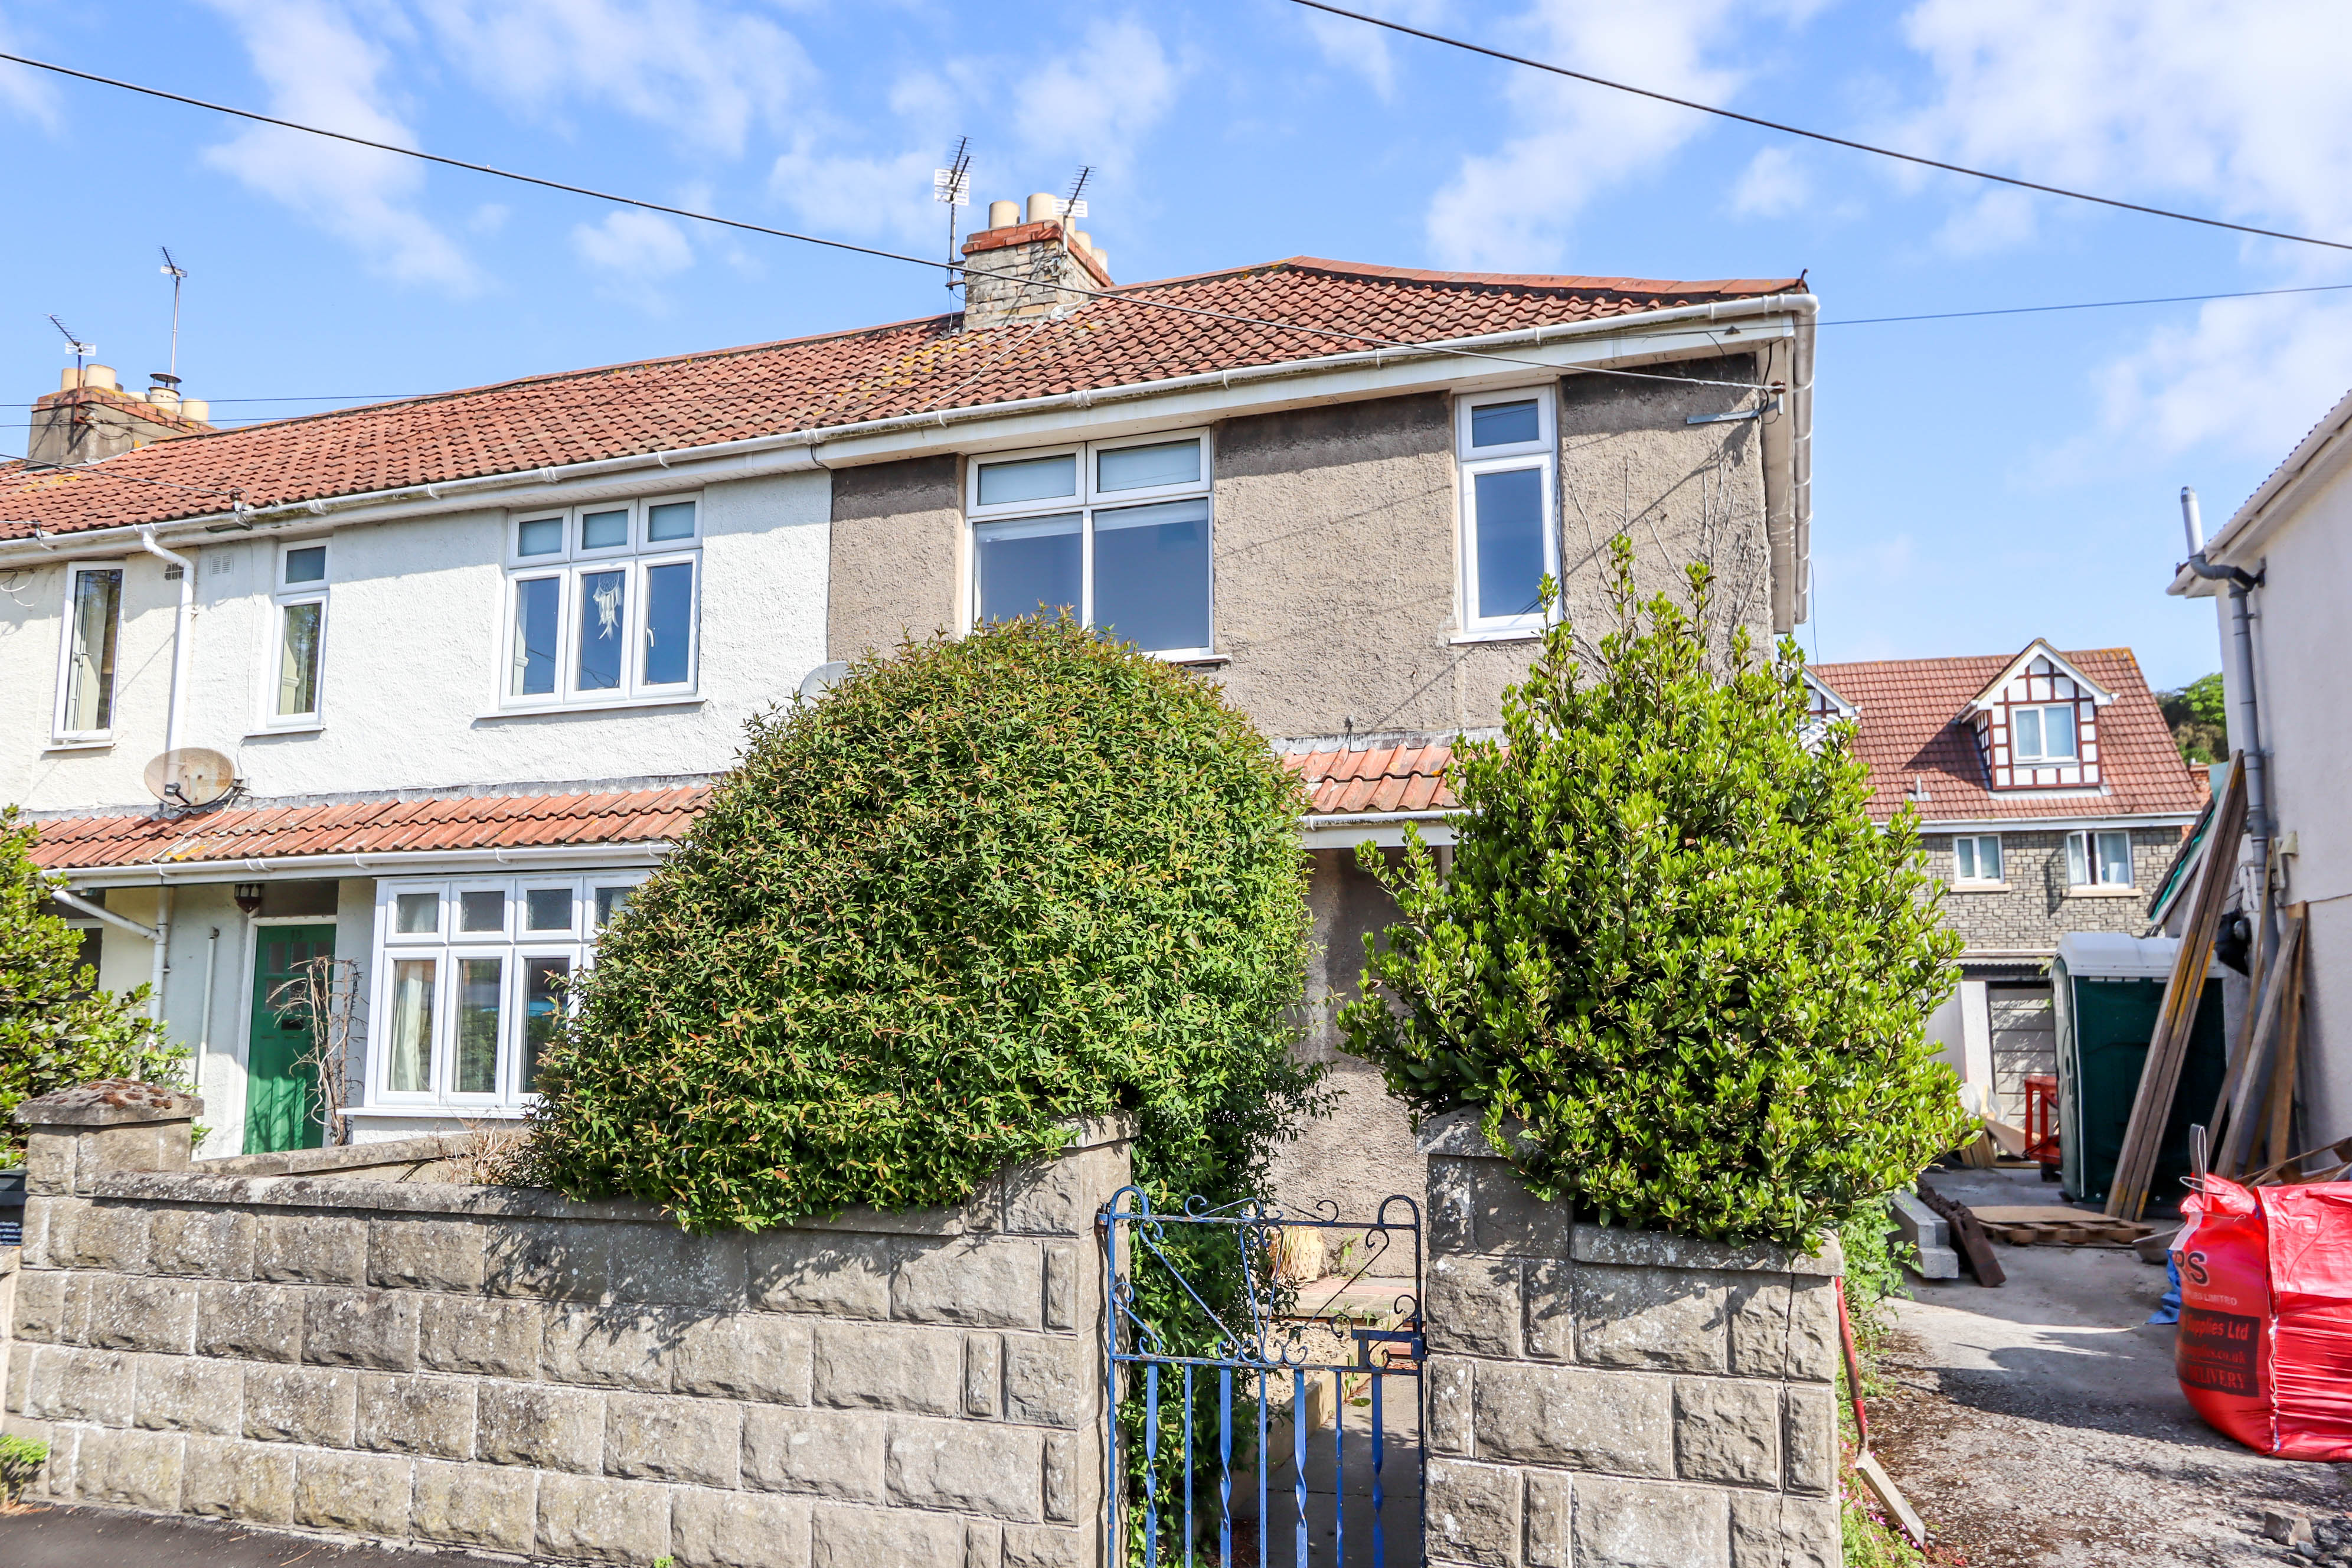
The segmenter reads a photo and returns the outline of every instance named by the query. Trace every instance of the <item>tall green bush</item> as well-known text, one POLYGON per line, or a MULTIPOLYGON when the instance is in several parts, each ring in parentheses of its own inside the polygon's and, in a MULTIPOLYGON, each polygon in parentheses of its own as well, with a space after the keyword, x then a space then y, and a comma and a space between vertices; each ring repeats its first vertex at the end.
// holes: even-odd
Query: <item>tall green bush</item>
POLYGON ((1598 1220, 1711 1238, 1805 1246, 1911 1177, 1960 1133, 1956 1080, 1923 1042, 1924 1019, 1954 985, 1958 939, 1942 927, 1919 864, 1915 819, 1907 809, 1882 830, 1864 815, 1871 786, 1843 729, 1812 730, 1794 645, 1759 659, 1743 630, 1712 658, 1704 639, 1710 576, 1694 566, 1687 611, 1665 596, 1635 604, 1629 543, 1613 542, 1614 626, 1583 676, 1569 626, 1552 627, 1528 679, 1507 694, 1503 742, 1461 746, 1449 776, 1461 807, 1450 878, 1415 839, 1397 869, 1362 855, 1398 901, 1403 918, 1369 946, 1364 994, 1340 1016, 1349 1049, 1381 1065, 1391 1089, 1423 1113, 1482 1106, 1488 1136, 1543 1197, 1569 1199, 1598 1220))
POLYGON ((99 1079, 121 1077, 178 1085, 185 1076, 182 1058, 144 1014, 147 987, 124 994, 101 990, 94 968, 79 961, 83 932, 40 909, 55 879, 31 858, 37 828, 13 806, 0 807, 0 1167, 22 1163, 26 1151, 23 1131, 10 1115, 26 1099, 99 1079))
POLYGON ((753 721, 744 752, 684 842, 608 931, 579 991, 573 1023, 542 1065, 536 1158, 547 1180, 578 1196, 625 1194, 669 1205, 693 1229, 759 1228, 861 1204, 899 1208, 956 1203, 997 1166, 1053 1152, 1069 1119, 1129 1111, 1139 1117, 1138 1174, 1164 1199, 1246 1188, 1282 1127, 1313 1100, 1313 1074, 1290 1061, 1307 932, 1299 791, 1264 741, 1209 682, 1066 623, 1024 620, 869 659, 826 696, 753 721))

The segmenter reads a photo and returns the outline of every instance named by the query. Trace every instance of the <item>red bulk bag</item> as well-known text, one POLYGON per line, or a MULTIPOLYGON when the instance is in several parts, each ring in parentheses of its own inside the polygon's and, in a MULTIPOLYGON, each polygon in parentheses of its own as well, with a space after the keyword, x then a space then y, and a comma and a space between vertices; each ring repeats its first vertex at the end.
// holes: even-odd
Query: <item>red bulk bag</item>
POLYGON ((2176 1369, 2184 1392, 2201 1417, 2219 1430, 2262 1452, 2310 1460, 2352 1461, 2352 1183, 2251 1189, 2210 1176, 2182 1205, 2189 1222, 2174 1245, 2181 1275, 2182 1311, 2176 1340, 2176 1369))

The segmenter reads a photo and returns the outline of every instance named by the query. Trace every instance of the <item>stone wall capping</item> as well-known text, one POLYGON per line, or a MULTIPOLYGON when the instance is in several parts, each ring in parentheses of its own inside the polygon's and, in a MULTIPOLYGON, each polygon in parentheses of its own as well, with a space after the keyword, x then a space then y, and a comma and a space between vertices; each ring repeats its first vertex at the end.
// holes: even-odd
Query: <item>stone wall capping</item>
POLYGON ((167 1121, 191 1120, 204 1113, 203 1099, 167 1088, 122 1079, 105 1079, 57 1091, 21 1102, 14 1111, 14 1120, 28 1128, 96 1128, 167 1121))
POLYGON ((1573 1258, 1576 1262, 1660 1268, 1777 1272, 1824 1278, 1843 1275, 1843 1252, 1835 1236, 1824 1237, 1820 1251, 1812 1256, 1765 1243, 1730 1244, 1610 1226, 1578 1223, 1573 1226, 1573 1258))
MULTIPOLYGON (((1483 1128, 1484 1111, 1473 1105, 1424 1120, 1416 1131, 1416 1151, 1424 1157, 1504 1159, 1486 1138, 1483 1128)), ((1518 1147, 1529 1146, 1521 1123, 1507 1120, 1502 1130, 1505 1137, 1518 1147)))

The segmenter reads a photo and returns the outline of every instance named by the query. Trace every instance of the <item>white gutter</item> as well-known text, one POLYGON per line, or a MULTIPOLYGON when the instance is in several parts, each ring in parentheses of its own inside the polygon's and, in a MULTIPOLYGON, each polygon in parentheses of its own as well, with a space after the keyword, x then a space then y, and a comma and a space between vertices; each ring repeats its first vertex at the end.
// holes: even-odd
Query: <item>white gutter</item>
MULTIPOLYGON (((588 867, 652 865, 676 847, 674 841, 643 841, 626 844, 553 845, 499 848, 388 852, 272 858, 250 857, 170 862, 144 862, 60 869, 85 887, 175 885, 253 880, 322 879, 339 875, 362 878, 536 866, 588 867)), ((152 938, 146 928, 130 928, 152 938)))
POLYGON ((51 888, 45 895, 57 902, 76 910, 148 942, 160 944, 163 933, 156 929, 143 926, 107 909, 102 904, 85 900, 61 888, 51 888))
POLYGON ((1440 822, 1459 813, 1451 809, 1430 809, 1422 811, 1320 815, 1311 815, 1304 819, 1303 831, 1311 833, 1339 828, 1370 826, 1398 825, 1408 823, 1440 822))
POLYGON ((2093 828, 2160 827, 2190 826, 2200 819, 2200 812, 2168 812, 2145 814, 2034 817, 2007 817, 1931 819, 1922 817, 1917 824, 1918 831, 1934 833, 1990 831, 2021 832, 2093 828))
MULTIPOLYGON (((188 682, 187 674, 190 651, 189 626, 193 614, 196 571, 194 562, 157 543, 153 525, 142 525, 137 531, 142 549, 180 569, 179 592, 173 627, 173 640, 164 747, 167 756, 179 750, 183 711, 188 682)), ((172 764, 166 763, 168 779, 172 764)))
MULTIPOLYGON (((1598 359, 1619 363, 1640 358, 1685 357, 1682 349, 1637 342, 1656 327, 1780 315, 1794 317, 1791 329, 1798 338, 1790 395, 1793 474, 1787 514, 1801 537, 1809 528, 1812 324, 1819 300, 1810 293, 1773 295, 1646 311, 1591 321, 1553 324, 1404 347, 1390 347, 903 416, 602 459, 251 509, 240 507, 158 524, 126 525, 74 533, 75 549, 100 549, 110 542, 165 526, 176 535, 259 523, 297 524, 316 518, 413 504, 417 510, 446 510, 451 501, 473 496, 488 502, 494 492, 740 458, 775 457, 779 461, 740 472, 796 471, 825 467, 816 448, 852 440, 944 431, 952 426, 1161 397, 1178 394, 1459 357, 1457 351, 1484 351, 1630 337, 1636 342, 1612 342, 1598 359)), ((1463 373, 1441 380, 1549 367, 1465 364, 1463 373)), ((0 543, 0 559, 25 552, 19 541, 0 543)), ((1706 346, 1724 348, 1716 334, 1701 333, 1706 346)), ((1578 366, 1563 362, 1550 368, 1571 374, 1578 366)), ((700 483, 688 468, 680 484, 700 483)))

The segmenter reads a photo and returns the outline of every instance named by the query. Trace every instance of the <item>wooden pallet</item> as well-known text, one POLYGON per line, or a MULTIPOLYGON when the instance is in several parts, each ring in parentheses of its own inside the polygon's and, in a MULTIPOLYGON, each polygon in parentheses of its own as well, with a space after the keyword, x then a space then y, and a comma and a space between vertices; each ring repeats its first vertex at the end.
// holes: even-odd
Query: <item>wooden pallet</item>
POLYGON ((1992 1238, 2013 1246, 2109 1244, 2125 1246, 2154 1233, 2156 1226, 2143 1222, 2116 1219, 2094 1212, 2051 1205, 1983 1206, 1972 1210, 1979 1224, 1992 1238))

